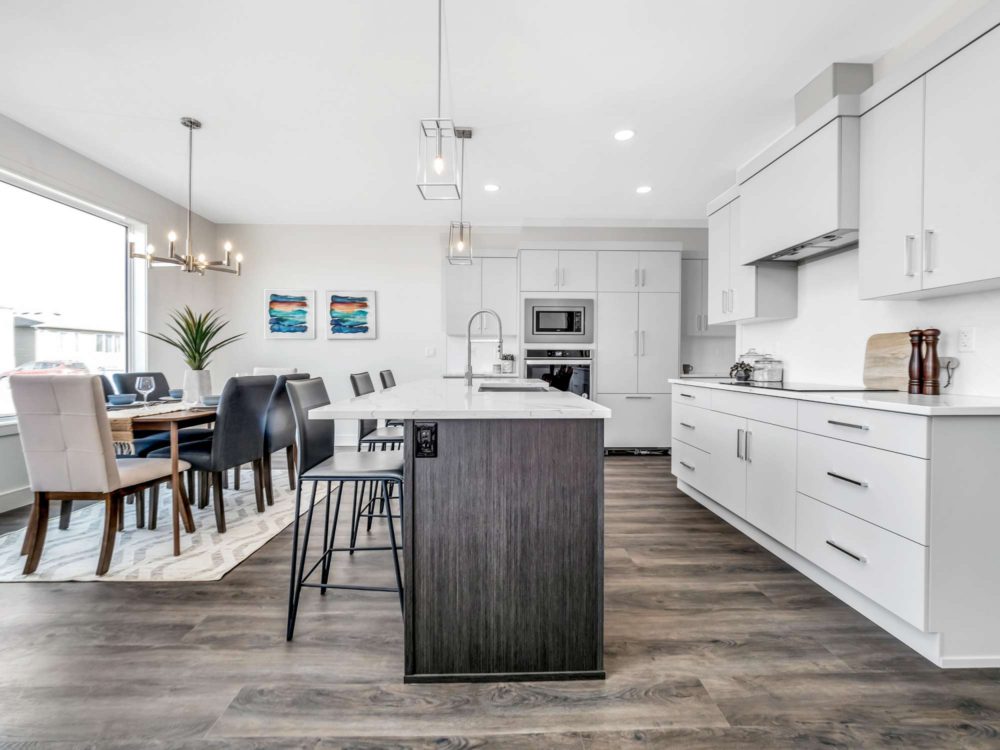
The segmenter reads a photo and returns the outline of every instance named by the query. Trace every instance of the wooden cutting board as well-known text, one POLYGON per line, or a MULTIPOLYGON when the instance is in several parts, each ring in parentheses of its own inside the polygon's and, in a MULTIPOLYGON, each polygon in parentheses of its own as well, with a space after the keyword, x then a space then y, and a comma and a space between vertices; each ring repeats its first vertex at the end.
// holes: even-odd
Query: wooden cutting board
POLYGON ((908 368, 911 351, 911 345, 908 332, 879 333, 870 337, 867 342, 864 365, 863 382, 866 387, 890 388, 906 392, 909 384, 908 368))

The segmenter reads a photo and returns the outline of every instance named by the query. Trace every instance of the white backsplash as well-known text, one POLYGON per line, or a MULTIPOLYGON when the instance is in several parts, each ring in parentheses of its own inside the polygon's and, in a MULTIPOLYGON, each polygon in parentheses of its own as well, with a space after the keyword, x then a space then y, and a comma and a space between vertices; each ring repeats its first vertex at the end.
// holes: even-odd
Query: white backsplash
MULTIPOLYGON (((446 344, 446 374, 461 374, 465 372, 467 354, 465 337, 457 336, 448 336, 446 344)), ((493 364, 497 361, 497 341, 472 341, 472 364, 474 373, 491 373, 493 364)), ((518 338, 505 336, 504 341, 504 353, 512 353, 518 358, 516 362, 518 375, 521 367, 519 345, 518 338)))
POLYGON ((729 368, 736 359, 735 342, 735 336, 725 337, 699 337, 683 336, 681 342, 681 364, 693 364, 693 374, 728 374, 729 368))

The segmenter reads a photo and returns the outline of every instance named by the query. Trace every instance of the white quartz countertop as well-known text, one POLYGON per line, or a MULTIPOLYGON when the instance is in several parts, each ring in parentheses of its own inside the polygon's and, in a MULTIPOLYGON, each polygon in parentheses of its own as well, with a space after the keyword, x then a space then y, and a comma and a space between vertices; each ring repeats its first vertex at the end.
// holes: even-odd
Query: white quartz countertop
MULTIPOLYGON (((611 417, 611 409, 571 393, 555 390, 532 392, 478 392, 481 384, 499 384, 493 379, 474 379, 471 388, 462 380, 439 378, 402 383, 391 389, 339 401, 311 410, 308 416, 315 419, 505 419, 606 419, 611 417)), ((504 379, 503 386, 523 384, 538 385, 542 380, 504 379)))
POLYGON ((691 387, 700 387, 744 393, 756 396, 784 398, 927 416, 1000 416, 1000 398, 994 397, 949 394, 936 396, 911 395, 904 392, 810 392, 773 390, 705 381, 693 381, 689 379, 670 379, 671 383, 691 387))

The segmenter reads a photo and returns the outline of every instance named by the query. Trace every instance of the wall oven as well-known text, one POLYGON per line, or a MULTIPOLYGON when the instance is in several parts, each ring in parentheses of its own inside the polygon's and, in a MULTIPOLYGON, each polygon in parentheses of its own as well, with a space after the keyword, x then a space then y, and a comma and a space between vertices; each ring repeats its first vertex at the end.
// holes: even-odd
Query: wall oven
POLYGON ((539 344, 547 343, 572 345, 577 344, 592 344, 594 339, 594 301, 590 299, 529 299, 525 300, 524 320, 525 324, 524 342, 539 344))
POLYGON ((593 365, 592 350, 548 349, 526 349, 524 359, 524 378, 540 379, 549 383, 552 388, 573 393, 589 399, 593 390, 592 383, 593 365))

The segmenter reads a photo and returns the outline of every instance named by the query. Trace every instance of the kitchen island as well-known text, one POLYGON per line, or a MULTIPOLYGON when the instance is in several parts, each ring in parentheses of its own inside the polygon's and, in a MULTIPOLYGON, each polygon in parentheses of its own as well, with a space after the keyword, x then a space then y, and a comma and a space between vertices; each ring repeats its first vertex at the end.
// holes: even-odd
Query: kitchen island
POLYGON ((309 412, 315 419, 401 419, 405 425, 405 475, 403 505, 405 682, 603 679, 603 420, 612 416, 607 408, 568 392, 545 390, 542 381, 465 381, 442 379, 411 382, 384 391, 337 402, 309 412))

